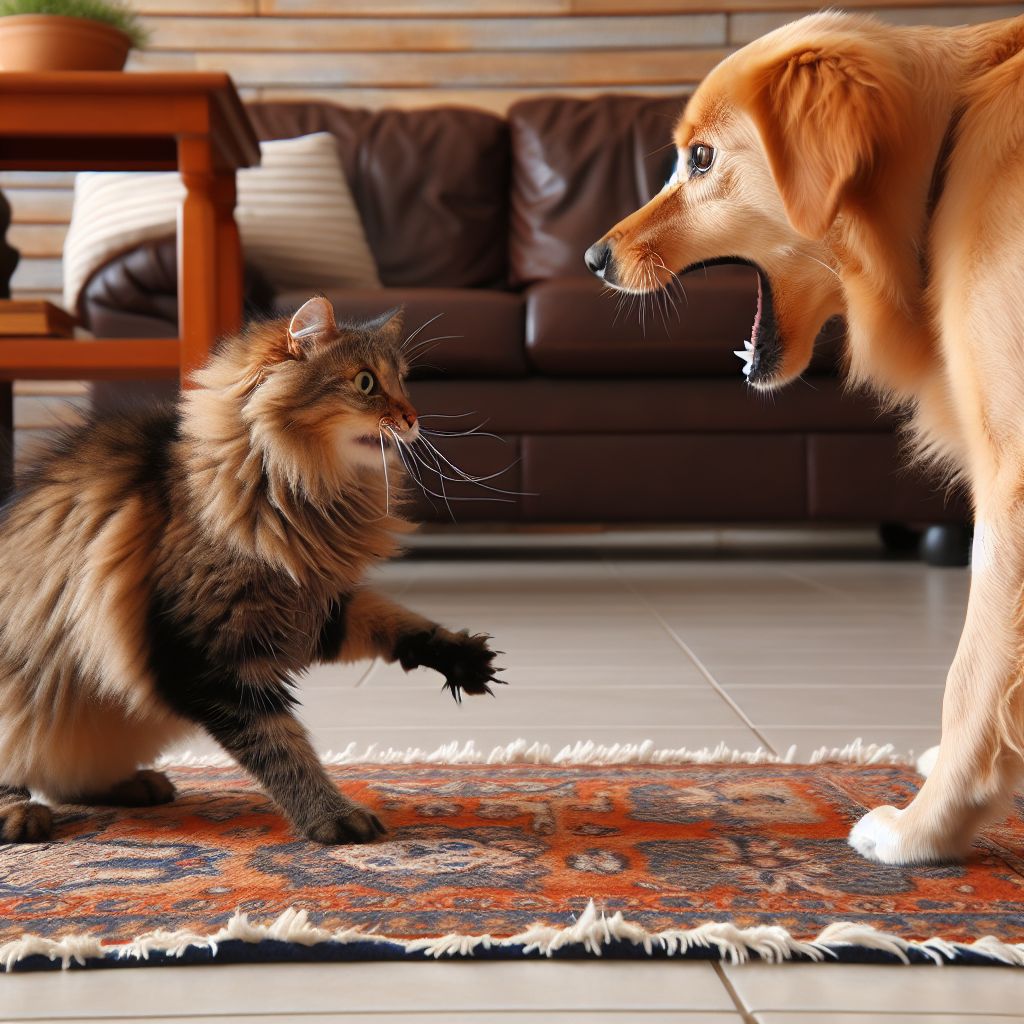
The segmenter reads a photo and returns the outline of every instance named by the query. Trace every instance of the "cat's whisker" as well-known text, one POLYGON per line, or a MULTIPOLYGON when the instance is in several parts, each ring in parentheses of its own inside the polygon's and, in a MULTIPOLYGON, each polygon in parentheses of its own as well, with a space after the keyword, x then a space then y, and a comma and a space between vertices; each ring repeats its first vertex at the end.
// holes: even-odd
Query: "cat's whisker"
POLYGON ((425 339, 419 342, 405 354, 410 360, 417 353, 433 343, 435 346, 441 342, 453 340, 465 340, 465 336, 459 335, 450 335, 446 336, 438 336, 425 339))
POLYGON ((443 311, 426 321, 410 335, 405 340, 400 347, 400 351, 404 351, 411 341, 415 339, 417 335, 423 331, 427 327, 445 315, 443 311))
POLYGON ((448 419, 463 418, 473 415, 477 415, 476 410, 457 414, 422 414, 418 417, 421 421, 425 419, 444 418, 448 419))
POLYGON ((390 486, 388 474, 387 458, 384 434, 385 422, 382 420, 379 426, 379 435, 382 459, 383 470, 385 485, 385 499, 386 503, 385 512, 385 518, 390 514, 390 486))
MULTIPOLYGON (((447 492, 440 494, 430 489, 425 484, 419 483, 426 493, 449 502, 490 502, 513 503, 513 499, 482 496, 464 496, 448 495, 447 492)), ((423 458, 412 446, 407 445, 406 449, 416 460, 419 465, 431 473, 451 482, 462 482, 460 481, 453 481, 440 472, 438 467, 430 465, 423 458)))
POLYGON ((537 496, 533 493, 512 491, 490 486, 485 482, 502 476, 520 462, 518 458, 502 469, 486 476, 476 476, 468 474, 453 463, 434 445, 426 438, 421 436, 420 441, 433 453, 435 457, 440 459, 458 474, 458 479, 453 481, 471 483, 493 492, 517 497, 528 496, 537 496))
POLYGON ((407 443, 401 438, 394 429, 389 427, 388 429, 396 444, 396 449, 404 468, 423 493, 431 507, 436 511, 436 507, 431 499, 432 493, 425 485, 422 478, 415 460, 406 456, 407 443))
POLYGON ((459 437, 484 437, 497 440, 504 444, 508 443, 507 439, 491 432, 483 431, 478 428, 474 428, 464 431, 443 431, 421 428, 421 433, 432 437, 456 438, 459 437))

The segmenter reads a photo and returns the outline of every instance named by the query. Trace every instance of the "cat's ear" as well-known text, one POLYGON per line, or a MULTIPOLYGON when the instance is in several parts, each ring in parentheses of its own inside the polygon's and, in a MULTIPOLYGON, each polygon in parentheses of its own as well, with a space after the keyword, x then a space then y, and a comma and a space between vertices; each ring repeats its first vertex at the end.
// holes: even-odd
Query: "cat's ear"
POLYGON ((397 306, 381 314, 370 321, 362 325, 362 329, 373 333, 381 340, 395 347, 399 345, 402 339, 404 328, 404 306, 397 306))
POLYGON ((307 301, 293 316, 288 329, 288 352, 293 358, 302 359, 312 347, 335 336, 337 332, 334 310, 330 302, 324 296, 315 296, 307 301))

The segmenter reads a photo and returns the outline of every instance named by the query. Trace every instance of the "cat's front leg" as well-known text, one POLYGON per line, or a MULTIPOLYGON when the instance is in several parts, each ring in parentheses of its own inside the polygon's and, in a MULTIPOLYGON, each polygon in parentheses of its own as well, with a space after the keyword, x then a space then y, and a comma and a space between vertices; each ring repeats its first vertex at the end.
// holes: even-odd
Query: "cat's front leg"
POLYGON ((256 778, 267 792, 283 809, 298 831, 310 839, 325 844, 360 843, 370 842, 385 833, 386 829, 374 813, 351 800, 338 790, 327 775, 302 726, 288 710, 264 711, 221 705, 215 708, 203 723, 207 730, 234 758, 256 778))
POLYGON ((358 591, 346 601, 336 605, 321 634, 319 652, 321 659, 347 661, 370 657, 381 657, 388 661, 398 661, 406 672, 417 667, 431 668, 444 675, 446 687, 458 702, 463 692, 472 695, 491 693, 490 683, 505 683, 495 675, 502 670, 492 664, 496 654, 488 645, 489 636, 482 634, 471 635, 468 631, 453 632, 372 591, 358 591))

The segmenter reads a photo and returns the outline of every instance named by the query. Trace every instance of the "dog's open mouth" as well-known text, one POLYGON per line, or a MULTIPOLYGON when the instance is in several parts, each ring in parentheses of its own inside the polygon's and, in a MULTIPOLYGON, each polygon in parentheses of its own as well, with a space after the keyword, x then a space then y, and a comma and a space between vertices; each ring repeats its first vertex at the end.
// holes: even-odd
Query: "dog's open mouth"
POLYGON ((684 269, 681 273, 714 265, 744 265, 752 267, 757 272, 757 307, 749 338, 743 342, 743 348, 734 353, 743 363, 742 371, 750 384, 767 384, 776 375, 782 358, 783 348, 776 321, 771 283, 763 269, 752 261, 736 257, 728 257, 694 264, 684 269))

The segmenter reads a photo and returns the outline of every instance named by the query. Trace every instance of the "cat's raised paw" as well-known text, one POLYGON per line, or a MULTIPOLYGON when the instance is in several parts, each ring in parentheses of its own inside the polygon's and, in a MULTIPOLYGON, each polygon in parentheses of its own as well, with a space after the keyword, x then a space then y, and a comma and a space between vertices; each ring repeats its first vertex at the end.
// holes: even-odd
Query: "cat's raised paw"
POLYGON ((45 842, 51 839, 53 831, 53 819, 51 809, 45 805, 32 801, 19 801, 0 805, 0 843, 32 843, 45 842))
POLYGON ((354 803, 309 827, 306 831, 307 838, 325 845, 358 844, 371 842, 387 833, 387 829, 373 812, 366 808, 354 803))
POLYGON ((489 648, 488 641, 493 638, 485 634, 470 635, 467 630, 456 634, 448 634, 451 638, 445 650, 445 666, 439 669, 447 676, 443 687, 449 690, 457 703, 461 702, 462 692, 470 695, 493 694, 489 684, 493 682, 504 685, 505 681, 497 678, 496 673, 502 670, 492 664, 497 653, 489 648))
POLYGON ((493 683, 506 684, 496 674, 503 670, 492 663, 498 653, 487 646, 492 637, 486 634, 471 635, 466 630, 456 633, 440 627, 430 632, 417 634, 404 640, 399 656, 402 666, 407 670, 413 667, 423 666, 436 670, 445 676, 444 688, 449 690, 456 702, 461 702, 462 692, 472 695, 493 694, 489 684, 493 683))

